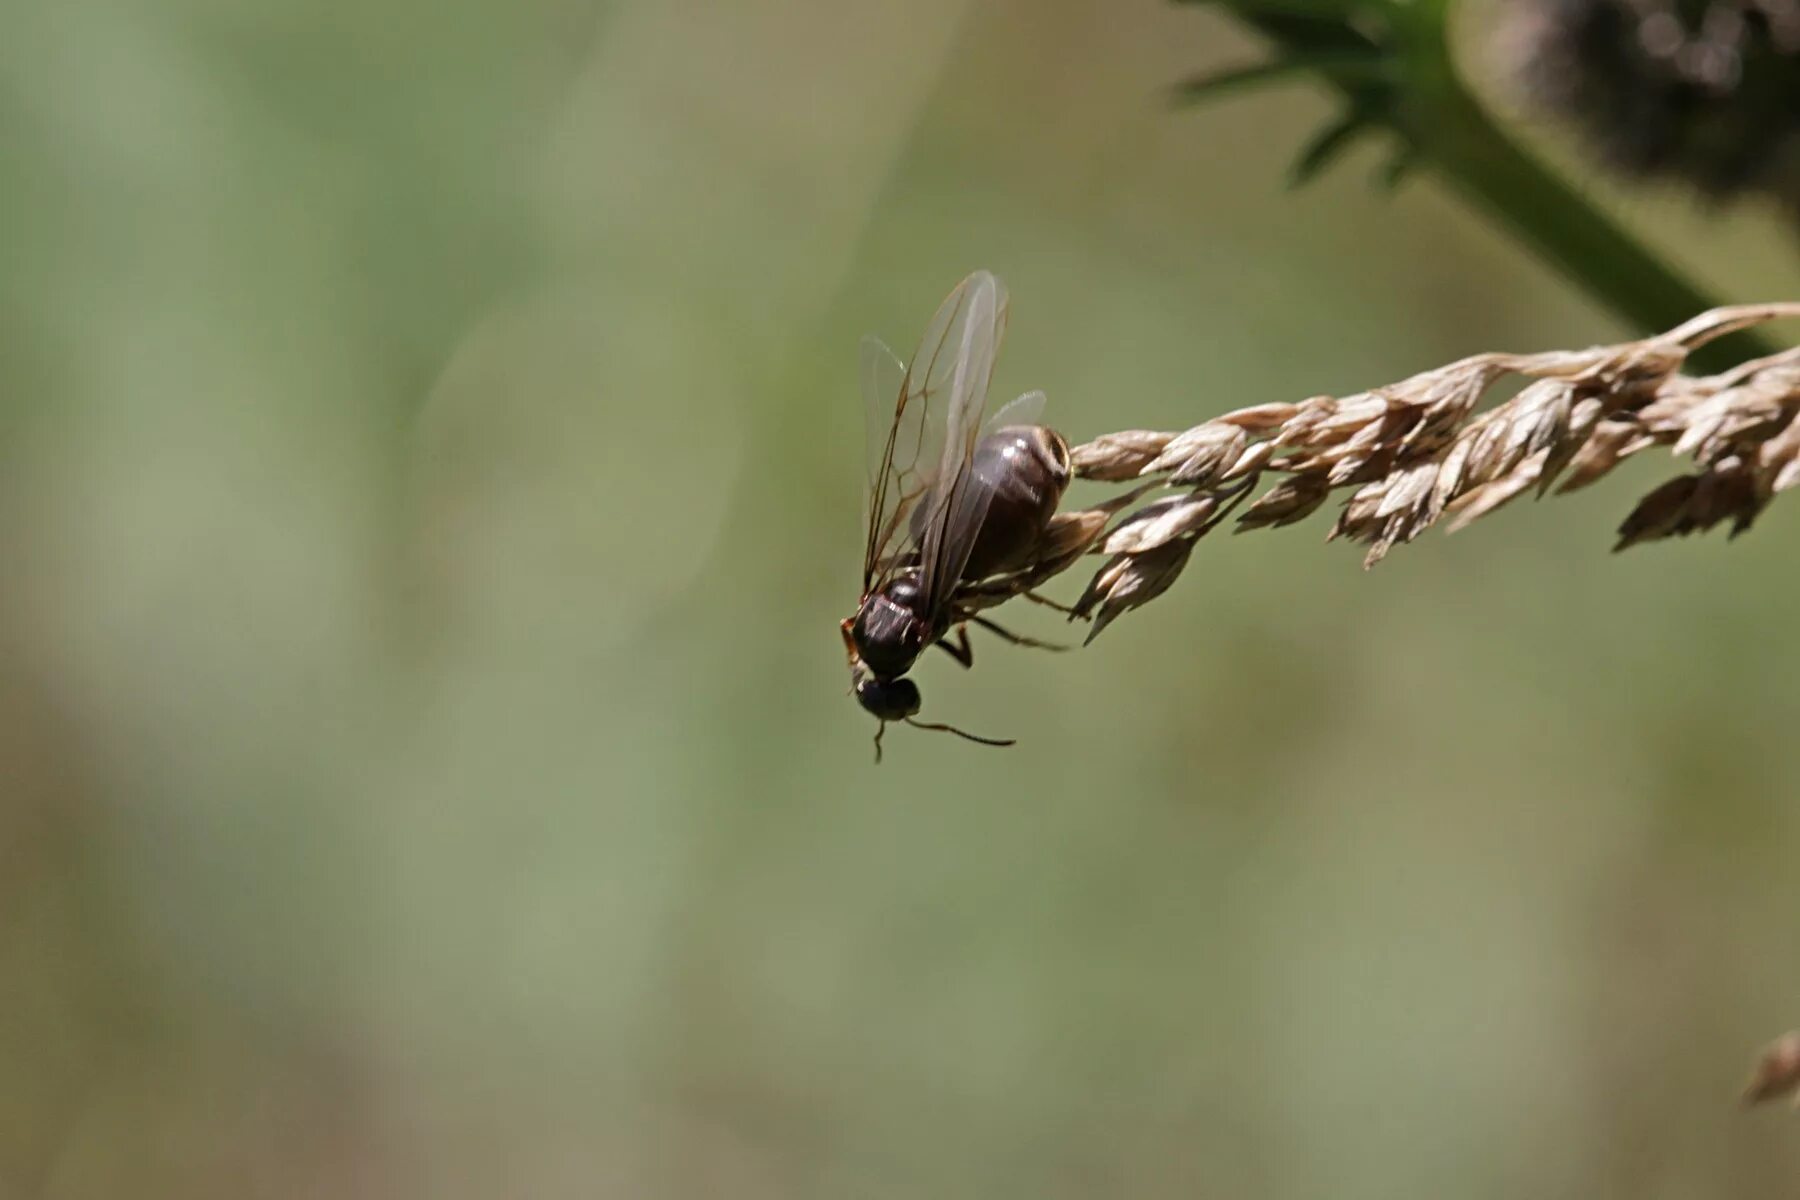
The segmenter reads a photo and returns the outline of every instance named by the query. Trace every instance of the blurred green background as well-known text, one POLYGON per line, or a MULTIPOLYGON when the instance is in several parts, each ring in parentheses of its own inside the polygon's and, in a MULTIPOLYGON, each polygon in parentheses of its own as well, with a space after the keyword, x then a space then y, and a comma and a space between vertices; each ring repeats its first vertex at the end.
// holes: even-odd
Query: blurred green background
MULTIPOLYGON (((1571 347, 1629 334, 1431 185, 1372 192, 1373 152, 1294 194, 1280 173, 1329 104, 1307 88, 1176 116, 1165 85, 1253 50, 1222 16, 1152 3, 668 4, 74 0, 12 7, 0 59, 0 1196, 1696 1197, 1786 1194, 1800 1165, 1795 1125, 1732 1107, 1754 1048, 1800 1018, 1793 603, 1800 504, 1777 504, 1753 533, 1606 554, 1613 525, 1673 465, 1652 454, 1600 487, 1406 548, 1366 576, 1321 516, 1296 529, 1206 542, 1173 592, 1078 654, 1052 657, 981 642, 972 673, 934 655, 920 673, 929 717, 1021 739, 1004 753, 898 728, 877 770, 834 625, 856 602, 863 437, 855 341, 873 331, 907 353, 940 297, 971 268, 995 269, 1014 294, 997 390, 1048 389, 1053 421, 1075 441, 1121 427, 1183 427, 1232 406, 1362 389, 1477 350, 1571 347)), ((1622 214, 1729 300, 1800 297, 1800 260, 1773 217, 1702 212, 1673 197, 1619 201, 1622 214)), ((1036 608, 1013 621, 1041 637, 1067 630, 1036 608)))

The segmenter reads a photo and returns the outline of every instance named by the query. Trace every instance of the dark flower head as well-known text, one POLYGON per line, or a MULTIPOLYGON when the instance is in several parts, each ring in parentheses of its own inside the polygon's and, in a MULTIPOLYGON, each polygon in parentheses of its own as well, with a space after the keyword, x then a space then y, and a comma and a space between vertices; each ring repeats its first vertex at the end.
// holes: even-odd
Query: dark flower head
POLYGON ((1727 200, 1750 192, 1770 195, 1800 214, 1800 0, 1509 0, 1503 7, 1507 69, 1533 107, 1574 125, 1611 167, 1636 177, 1682 179, 1709 197, 1727 200))

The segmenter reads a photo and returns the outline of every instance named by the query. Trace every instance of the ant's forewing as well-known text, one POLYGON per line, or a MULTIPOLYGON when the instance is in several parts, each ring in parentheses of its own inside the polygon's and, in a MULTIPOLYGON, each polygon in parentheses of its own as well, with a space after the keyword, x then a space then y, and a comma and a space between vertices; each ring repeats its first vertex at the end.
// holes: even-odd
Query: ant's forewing
POLYGON ((971 291, 968 319, 964 322, 947 408, 945 444, 920 542, 922 605, 932 620, 945 606, 960 577, 993 493, 973 477, 969 469, 981 434, 982 415, 1005 320, 1004 293, 995 277, 986 274, 971 291))
POLYGON ((910 365, 904 369, 878 340, 863 340, 863 389, 870 422, 870 485, 863 583, 864 594, 877 590, 901 567, 920 565, 923 606, 928 612, 942 606, 966 561, 987 502, 982 489, 968 487, 968 468, 981 432, 981 413, 1005 321, 1006 292, 994 275, 981 270, 964 279, 938 308, 910 365))

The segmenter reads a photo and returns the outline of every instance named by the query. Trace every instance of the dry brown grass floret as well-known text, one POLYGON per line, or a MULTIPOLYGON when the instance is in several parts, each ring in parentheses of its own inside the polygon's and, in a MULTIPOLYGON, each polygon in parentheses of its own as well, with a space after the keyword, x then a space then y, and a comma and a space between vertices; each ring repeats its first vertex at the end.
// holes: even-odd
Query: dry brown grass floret
POLYGON ((1744 1104, 1752 1105, 1784 1097, 1795 1097, 1796 1103, 1800 1105, 1800 1031, 1785 1034, 1765 1048, 1753 1070, 1752 1077, 1743 1094, 1744 1104))
POLYGON ((1180 432, 1129 430, 1097 437, 1071 451, 1077 476, 1103 482, 1153 480, 1180 491, 1127 514, 1089 548, 1110 555, 1075 606, 1075 615, 1093 618, 1090 640, 1112 620, 1163 593, 1180 575, 1196 541, 1221 523, 1271 474, 1280 477, 1237 514, 1237 531, 1286 525, 1303 519, 1337 492, 1346 495, 1331 535, 1365 544, 1365 568, 1445 518, 1453 532, 1524 494, 1566 493, 1592 484, 1632 455, 1662 445, 1694 467, 1645 495, 1619 526, 1615 549, 1730 524, 1733 535, 1747 530, 1773 497, 1800 481, 1800 350, 1782 352, 1710 377, 1681 373, 1690 353, 1718 337, 1772 320, 1800 316, 1800 301, 1717 308, 1657 337, 1576 351, 1476 355, 1367 392, 1243 408, 1180 432), (1513 397, 1486 409, 1478 407, 1487 393, 1508 376, 1528 381, 1513 397))

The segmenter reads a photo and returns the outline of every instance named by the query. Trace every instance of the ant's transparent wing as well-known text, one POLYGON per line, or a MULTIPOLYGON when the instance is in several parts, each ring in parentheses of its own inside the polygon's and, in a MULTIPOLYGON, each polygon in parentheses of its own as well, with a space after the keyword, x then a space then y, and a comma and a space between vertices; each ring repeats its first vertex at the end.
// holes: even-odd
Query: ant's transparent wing
POLYGON ((922 608, 935 618, 946 606, 970 554, 993 494, 991 488, 977 480, 970 468, 982 433, 982 415, 1007 316, 1007 292, 994 276, 984 271, 973 274, 961 284, 961 320, 954 322, 950 332, 956 336, 947 348, 955 367, 949 372, 945 439, 941 459, 918 538, 922 608))
POLYGON ((983 426, 982 433, 983 438, 1003 427, 1040 424, 1047 401, 1045 393, 1039 389, 1020 395, 1000 408, 983 426))
POLYGON ((867 490, 865 495, 866 541, 862 586, 865 596, 877 586, 877 579, 884 580, 909 552, 908 539, 900 535, 929 482, 927 470, 934 470, 941 450, 942 412, 929 434, 926 427, 932 406, 921 396, 908 394, 906 366, 885 343, 869 334, 861 342, 860 380, 867 430, 867 490))
POLYGON ((1004 290, 990 273, 978 271, 961 282, 939 306, 909 366, 905 366, 876 338, 863 339, 862 386, 869 424, 868 526, 863 571, 863 594, 877 590, 902 567, 926 563, 928 587, 932 561, 943 561, 943 528, 978 437, 981 408, 1004 316, 1004 290))

